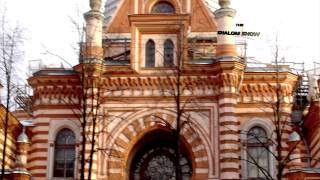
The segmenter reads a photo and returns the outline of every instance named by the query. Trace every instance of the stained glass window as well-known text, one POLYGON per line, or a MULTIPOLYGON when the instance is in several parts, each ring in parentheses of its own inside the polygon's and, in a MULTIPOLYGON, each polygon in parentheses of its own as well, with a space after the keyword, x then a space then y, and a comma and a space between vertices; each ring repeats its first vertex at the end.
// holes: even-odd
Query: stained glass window
MULTIPOLYGON (((142 154, 142 156, 136 159, 133 163, 133 174, 130 179, 135 180, 140 180, 144 179, 149 180, 176 180, 176 167, 174 155, 174 150, 170 148, 152 148, 147 152, 142 154)), ((191 164, 187 157, 183 156, 180 159, 180 164, 182 180, 190 180, 192 175, 192 171, 191 164)))
POLYGON ((269 149, 268 140, 266 132, 263 128, 259 127, 254 127, 249 130, 249 131, 247 135, 247 161, 248 159, 247 166, 247 173, 248 179, 265 179, 266 177, 266 172, 269 172, 269 149))
POLYGON ((153 40, 148 40, 147 44, 146 42, 145 52, 146 50, 145 55, 145 59, 146 59, 145 63, 145 67, 155 67, 155 44, 153 40))
POLYGON ((172 5, 172 4, 169 3, 164 1, 159 1, 161 2, 156 3, 153 7, 151 11, 151 13, 175 13, 175 9, 172 5))
POLYGON ((55 141, 54 162, 54 177, 74 177, 74 172, 75 152, 75 138, 74 133, 70 130, 65 128, 65 129, 60 130, 57 135, 55 141))
POLYGON ((174 46, 173 42, 169 39, 167 39, 164 44, 164 67, 170 67, 174 65, 174 46))

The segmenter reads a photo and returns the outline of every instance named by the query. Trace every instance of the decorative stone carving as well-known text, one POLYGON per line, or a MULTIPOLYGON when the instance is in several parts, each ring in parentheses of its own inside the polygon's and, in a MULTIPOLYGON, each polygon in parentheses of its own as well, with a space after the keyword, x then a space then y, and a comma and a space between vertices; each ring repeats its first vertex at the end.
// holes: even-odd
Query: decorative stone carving
POLYGON ((230 0, 219 0, 219 4, 221 7, 222 8, 228 8, 230 4, 230 0))
POLYGON ((92 10, 96 11, 100 11, 101 5, 101 0, 90 0, 90 6, 92 10))

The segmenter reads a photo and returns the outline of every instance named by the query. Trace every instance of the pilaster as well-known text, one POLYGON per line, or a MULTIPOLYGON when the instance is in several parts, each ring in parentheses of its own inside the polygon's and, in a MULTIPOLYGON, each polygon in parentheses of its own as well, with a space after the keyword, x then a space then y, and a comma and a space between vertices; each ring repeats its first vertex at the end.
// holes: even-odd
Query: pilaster
POLYGON ((236 111, 237 99, 238 95, 237 92, 239 80, 239 75, 228 72, 223 72, 220 76, 220 81, 218 102, 219 106, 219 137, 220 171, 220 179, 240 179, 240 157, 239 159, 240 151, 240 138, 239 129, 240 123, 238 118, 235 113, 236 111))

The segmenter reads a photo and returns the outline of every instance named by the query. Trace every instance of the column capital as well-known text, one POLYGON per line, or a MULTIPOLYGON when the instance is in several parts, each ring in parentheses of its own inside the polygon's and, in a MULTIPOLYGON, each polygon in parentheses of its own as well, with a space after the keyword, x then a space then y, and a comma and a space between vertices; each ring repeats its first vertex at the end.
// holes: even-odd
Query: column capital
POLYGON ((217 18, 228 17, 233 17, 231 18, 235 17, 236 13, 236 10, 232 8, 226 7, 228 8, 221 8, 215 11, 214 14, 216 18, 217 20, 217 18))
POLYGON ((229 7, 230 3, 230 0, 219 0, 219 4, 222 8, 226 8, 229 7))
POLYGON ((98 11, 91 10, 86 13, 84 13, 84 17, 86 21, 87 20, 91 18, 95 18, 99 20, 103 20, 104 16, 102 12, 98 11))

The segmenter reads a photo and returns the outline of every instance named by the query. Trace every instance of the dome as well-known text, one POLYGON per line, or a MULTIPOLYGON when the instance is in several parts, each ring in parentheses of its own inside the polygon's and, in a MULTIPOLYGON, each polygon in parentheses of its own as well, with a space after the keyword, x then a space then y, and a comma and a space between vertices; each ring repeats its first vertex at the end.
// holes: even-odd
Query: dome
POLYGON ((299 141, 301 140, 300 135, 295 131, 293 131, 289 136, 289 138, 288 138, 290 142, 299 141))
POLYGON ((17 141, 19 143, 29 143, 29 139, 25 132, 25 126, 23 129, 23 132, 18 136, 17 141))

